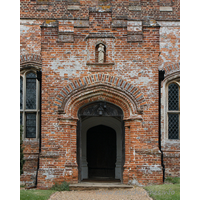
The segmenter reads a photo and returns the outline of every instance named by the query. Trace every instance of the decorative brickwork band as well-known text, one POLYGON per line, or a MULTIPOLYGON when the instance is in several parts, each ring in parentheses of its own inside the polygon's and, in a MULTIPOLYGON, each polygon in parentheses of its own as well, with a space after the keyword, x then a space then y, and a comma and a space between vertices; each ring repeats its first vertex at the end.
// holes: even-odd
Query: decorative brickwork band
POLYGON ((55 105, 57 105, 60 113, 67 113, 68 117, 77 118, 78 108, 85 104, 93 101, 104 100, 115 104, 122 108, 124 112, 124 119, 129 119, 133 118, 137 114, 141 114, 143 106, 147 104, 145 100, 143 95, 140 90, 131 84, 117 77, 111 76, 107 74, 97 74, 85 77, 84 77, 74 81, 63 88, 55 100, 55 105))
POLYGON ((165 71, 165 77, 171 74, 176 72, 180 72, 180 63, 171 64, 170 62, 170 64, 166 63, 163 68, 165 71))
POLYGON ((42 63, 41 56, 39 55, 29 54, 25 54, 27 55, 20 55, 20 65, 22 69, 24 66, 32 65, 36 66, 40 68, 42 67, 42 63))

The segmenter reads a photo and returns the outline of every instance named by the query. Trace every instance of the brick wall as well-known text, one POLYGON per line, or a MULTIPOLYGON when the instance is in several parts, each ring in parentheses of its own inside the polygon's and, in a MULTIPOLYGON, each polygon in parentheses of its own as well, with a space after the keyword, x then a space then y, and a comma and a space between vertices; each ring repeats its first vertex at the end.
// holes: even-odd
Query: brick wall
POLYGON ((24 185, 35 186, 36 180, 37 167, 38 163, 39 145, 38 141, 35 139, 24 139, 23 145, 24 151, 24 158, 25 162, 23 166, 23 173, 20 178, 21 184, 24 185))
POLYGON ((20 54, 22 55, 31 54, 36 55, 40 55, 41 51, 41 31, 40 27, 43 21, 39 20, 35 20, 29 19, 31 20, 21 20, 20 23, 20 54))
POLYGON ((90 9, 95 10, 93 9, 110 10, 112 7, 112 17, 116 19, 125 19, 127 18, 137 20, 146 20, 150 19, 163 20, 179 20, 180 10, 180 1, 174 1, 176 0, 169 1, 163 0, 165 1, 150 1, 146 0, 138 1, 125 0, 109 1, 104 1, 106 2, 95 0, 73 1, 61 0, 57 1, 53 0, 43 1, 32 1, 20 0, 21 8, 21 13, 20 17, 26 19, 26 18, 39 19, 88 19, 89 15, 88 11, 90 7, 90 9), (162 7, 166 8, 170 7, 169 11, 166 9, 159 9, 162 7))
MULTIPOLYGON (((172 23, 166 27, 166 23, 157 20, 179 20, 179 5, 178 1, 167 2, 161 5, 171 7, 173 11, 160 11, 161 4, 156 2, 142 1, 116 1, 25 1, 21 0, 21 55, 41 55, 42 65, 42 140, 38 176, 38 187, 43 188, 49 187, 56 181, 66 180, 72 182, 78 182, 78 172, 76 159, 76 142, 77 112, 80 107, 89 102, 103 99, 115 104, 122 108, 125 116, 125 163, 123 177, 123 182, 142 185, 153 183, 162 184, 162 175, 161 156, 158 146, 158 69, 164 68, 168 64, 178 62, 179 58, 179 28, 172 23), (95 46, 102 42, 106 47, 106 62, 100 65, 95 58, 95 46)), ((28 160, 23 168, 28 172, 22 175, 22 183, 31 183, 28 173, 34 172, 37 164, 37 156, 28 160)), ((173 156, 165 156, 166 175, 175 173, 175 167, 171 172, 170 160, 173 156)), ((38 148, 24 144, 26 148, 27 156, 31 155, 30 151, 38 148)), ((176 156, 174 163, 179 163, 176 156)))
POLYGON ((162 144, 162 148, 164 160, 165 172, 165 176, 180 176, 180 140, 169 140, 167 130, 167 112, 166 114, 167 106, 167 86, 169 82, 175 80, 180 77, 180 62, 179 64, 180 56, 180 22, 174 21, 175 22, 158 21, 159 25, 161 26, 160 31, 160 60, 159 69, 165 69, 165 78, 161 86, 162 99, 161 100, 161 122, 162 144))

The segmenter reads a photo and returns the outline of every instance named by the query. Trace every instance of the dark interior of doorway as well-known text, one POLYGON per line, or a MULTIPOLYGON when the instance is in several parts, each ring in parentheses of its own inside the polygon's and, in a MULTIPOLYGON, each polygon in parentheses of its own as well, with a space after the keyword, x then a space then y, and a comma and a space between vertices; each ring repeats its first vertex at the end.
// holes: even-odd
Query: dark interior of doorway
POLYGON ((105 181, 114 180, 115 178, 115 174, 116 152, 116 134, 115 130, 107 126, 103 125, 99 125, 89 129, 87 132, 87 152, 88 172, 88 176, 89 180, 105 181))

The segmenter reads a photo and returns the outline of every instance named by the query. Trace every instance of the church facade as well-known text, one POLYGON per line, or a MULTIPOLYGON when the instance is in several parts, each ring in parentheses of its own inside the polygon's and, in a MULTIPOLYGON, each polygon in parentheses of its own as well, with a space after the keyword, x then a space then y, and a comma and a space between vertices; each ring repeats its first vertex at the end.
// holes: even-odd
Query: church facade
POLYGON ((125 184, 145 185, 152 184, 162 184, 166 176, 180 176, 180 62, 180 0, 161 0, 157 1, 137 0, 114 1, 108 0, 31 0, 27 1, 21 0, 20 27, 21 34, 20 43, 21 50, 20 61, 20 123, 23 127, 24 162, 21 184, 43 188, 49 188, 56 182, 66 181, 72 183, 76 183, 88 180, 117 180, 125 184))

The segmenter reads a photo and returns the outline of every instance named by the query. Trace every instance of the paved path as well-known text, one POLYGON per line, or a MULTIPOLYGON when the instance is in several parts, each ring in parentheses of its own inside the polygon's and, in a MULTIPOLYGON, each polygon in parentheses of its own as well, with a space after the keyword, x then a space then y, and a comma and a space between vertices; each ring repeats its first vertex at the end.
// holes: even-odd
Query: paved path
POLYGON ((114 189, 110 190, 106 189, 93 190, 79 191, 67 191, 57 192, 52 195, 49 200, 151 200, 151 198, 149 197, 147 192, 141 187, 134 187, 130 189, 114 189))

